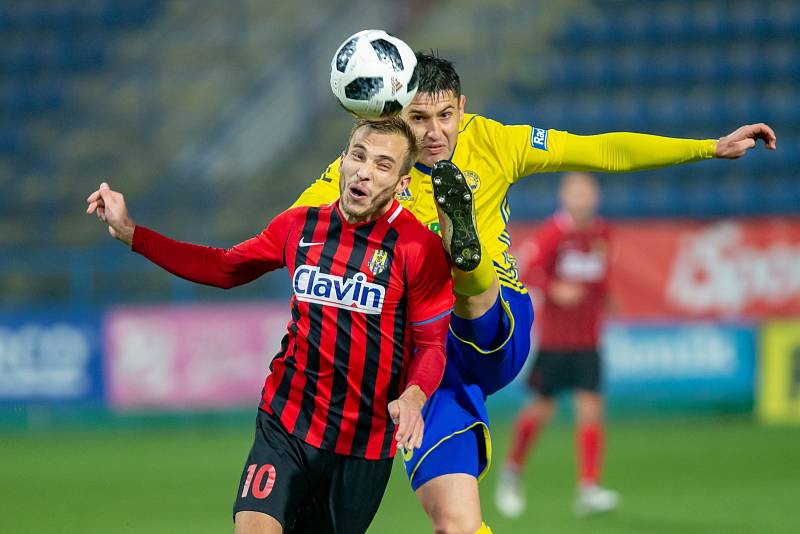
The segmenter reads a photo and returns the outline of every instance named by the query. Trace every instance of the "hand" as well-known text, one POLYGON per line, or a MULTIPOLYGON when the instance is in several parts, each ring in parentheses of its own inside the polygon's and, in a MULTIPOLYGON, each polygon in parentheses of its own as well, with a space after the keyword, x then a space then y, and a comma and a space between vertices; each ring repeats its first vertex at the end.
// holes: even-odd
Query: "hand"
POLYGON ((111 236, 131 246, 134 232, 135 224, 128 214, 123 195, 110 189, 107 183, 103 182, 97 191, 93 192, 87 199, 88 206, 87 211, 88 214, 95 213, 100 220, 107 223, 109 232, 111 236))
POLYGON ((586 293, 586 287, 582 284, 577 282, 561 281, 556 280, 550 283, 547 293, 548 297, 554 301, 559 306, 569 308, 576 306, 582 301, 586 293))
POLYGON ((750 149, 756 146, 756 142, 759 138, 763 140, 768 149, 772 150, 776 150, 776 136, 773 130, 767 125, 763 123, 759 123, 751 125, 744 125, 728 135, 719 139, 715 155, 717 158, 736 159, 744 155, 750 149))
POLYGON ((424 423, 421 413, 422 408, 426 400, 426 396, 416 384, 407 388, 399 398, 388 404, 388 411, 392 421, 399 427, 396 434, 397 448, 411 449, 420 447, 422 443, 424 423))

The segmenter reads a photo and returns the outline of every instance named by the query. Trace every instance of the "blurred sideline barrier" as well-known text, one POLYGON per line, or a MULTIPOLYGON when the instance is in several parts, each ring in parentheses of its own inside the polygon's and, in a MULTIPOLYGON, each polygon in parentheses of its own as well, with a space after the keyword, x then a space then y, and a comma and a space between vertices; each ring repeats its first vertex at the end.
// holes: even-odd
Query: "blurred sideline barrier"
POLYGON ((105 316, 105 356, 108 403, 116 409, 214 409, 257 405, 268 365, 280 346, 289 318, 289 311, 285 303, 267 304, 200 305, 172 307, 130 307, 114 308, 105 316))
POLYGON ((64 311, 43 310, 36 312, 0 313, 0 405, 47 403, 58 404, 79 404, 88 405, 100 403, 104 397, 104 387, 101 352, 101 313, 79 313, 64 311))
MULTIPOLYGON (((197 414, 234 409, 255 409, 271 358, 279 351, 289 317, 285 302, 259 304, 136 306, 110 308, 103 314, 47 312, 0 316, 0 424, 4 407, 17 412, 52 413, 51 422, 57 422, 60 409, 105 408, 116 414, 171 413, 197 414)), ((611 405, 621 413, 627 408, 676 411, 750 412, 753 404, 757 329, 748 324, 703 321, 676 323, 660 322, 616 321, 608 325, 605 336, 606 376, 611 405)), ((507 407, 525 399, 524 370, 515 384, 494 396, 494 402, 507 407)))
POLYGON ((603 346, 605 373, 608 395, 611 403, 634 405, 640 407, 669 407, 714 406, 723 411, 751 410, 753 403, 757 329, 750 325, 704 322, 670 324, 666 323, 612 323, 606 328, 603 346))
POLYGON ((761 357, 759 374, 760 378, 758 391, 757 412, 760 420, 769 423, 800 423, 800 320, 793 321, 781 321, 768 323, 763 329, 761 341, 761 357))
MULTIPOLYGON (((755 375, 757 352, 758 326, 745 323, 720 323, 711 321, 657 322, 631 321, 613 321, 606 325, 603 337, 603 373, 610 415, 644 414, 649 415, 751 413, 754 403, 755 375)), ((530 395, 525 381, 536 358, 533 353, 517 380, 489 400, 496 413, 522 404, 530 395)))

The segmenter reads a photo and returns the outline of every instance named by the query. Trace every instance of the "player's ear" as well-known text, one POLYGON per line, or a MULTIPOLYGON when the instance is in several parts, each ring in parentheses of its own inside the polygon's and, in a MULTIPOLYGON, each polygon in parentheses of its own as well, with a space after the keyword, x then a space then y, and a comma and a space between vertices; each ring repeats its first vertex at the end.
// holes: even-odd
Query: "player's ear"
POLYGON ((411 178, 410 174, 406 174, 408 175, 401 176, 395 189, 395 194, 399 194, 403 192, 408 186, 410 182, 411 178))
POLYGON ((462 117, 465 111, 466 96, 462 94, 459 98, 459 105, 458 103, 459 108, 459 112, 462 117))

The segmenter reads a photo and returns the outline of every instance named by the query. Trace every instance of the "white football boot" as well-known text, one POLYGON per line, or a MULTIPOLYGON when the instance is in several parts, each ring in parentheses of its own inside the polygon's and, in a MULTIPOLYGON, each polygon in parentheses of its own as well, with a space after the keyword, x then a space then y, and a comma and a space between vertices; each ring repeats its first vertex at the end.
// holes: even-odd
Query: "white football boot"
POLYGON ((579 516, 585 516, 593 514, 609 512, 617 508, 620 501, 620 493, 603 488, 597 485, 581 485, 578 489, 574 507, 575 514, 579 516))
POLYGON ((515 519, 521 516, 525 510, 526 504, 524 488, 521 482, 519 474, 504 466, 501 473, 495 489, 495 503, 496 507, 503 517, 510 519, 515 519))

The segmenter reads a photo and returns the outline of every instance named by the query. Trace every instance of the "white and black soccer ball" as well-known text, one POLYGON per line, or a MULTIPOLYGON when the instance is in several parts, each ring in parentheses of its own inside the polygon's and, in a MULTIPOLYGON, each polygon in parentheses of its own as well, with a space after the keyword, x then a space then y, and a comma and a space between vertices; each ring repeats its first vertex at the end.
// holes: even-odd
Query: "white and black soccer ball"
POLYGON ((377 118, 381 116, 397 114, 412 101, 417 90, 416 58, 414 52, 406 43, 382 30, 363 30, 346 39, 338 48, 332 59, 330 82, 332 91, 344 108, 361 118, 377 118))

